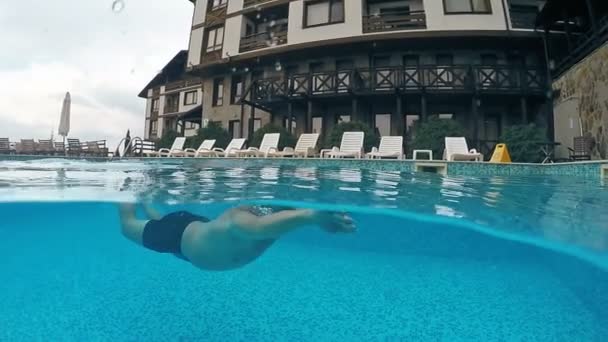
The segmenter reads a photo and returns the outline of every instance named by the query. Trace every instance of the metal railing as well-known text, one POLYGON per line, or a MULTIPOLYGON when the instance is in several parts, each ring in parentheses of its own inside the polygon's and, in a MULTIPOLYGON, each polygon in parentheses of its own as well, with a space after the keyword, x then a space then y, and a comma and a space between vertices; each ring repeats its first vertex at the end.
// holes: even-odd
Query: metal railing
POLYGON ((262 32, 247 36, 241 38, 240 43, 240 52, 246 52, 275 46, 279 45, 283 45, 287 43, 287 39, 288 33, 286 24, 282 24, 272 28, 268 31, 262 32))
POLYGON ((424 11, 391 11, 391 12, 368 15, 363 16, 363 33, 377 32, 401 30, 422 29, 426 29, 426 16, 424 11))

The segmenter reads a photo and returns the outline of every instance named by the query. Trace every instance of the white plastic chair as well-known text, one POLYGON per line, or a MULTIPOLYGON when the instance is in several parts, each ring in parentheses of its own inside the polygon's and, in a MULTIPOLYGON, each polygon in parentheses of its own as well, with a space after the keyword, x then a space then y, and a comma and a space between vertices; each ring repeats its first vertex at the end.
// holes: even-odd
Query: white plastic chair
POLYGON ((162 148, 155 152, 149 151, 151 152, 146 152, 147 155, 161 157, 170 157, 179 156, 177 155, 183 154, 183 147, 185 143, 186 139, 185 137, 177 137, 174 141, 171 147, 172 148, 162 148))
POLYGON ((465 137, 446 137, 445 142, 444 159, 450 161, 483 161, 483 155, 479 153, 474 149, 469 149, 465 137))
POLYGON ((315 154, 317 144, 319 138, 319 134, 315 133, 301 134, 296 144, 295 148, 287 147, 284 148, 283 151, 277 152, 270 152, 267 156, 276 157, 296 157, 300 156, 306 158, 315 154))
POLYGON ((259 148, 254 147, 250 147, 244 150, 235 151, 236 155, 240 157, 242 156, 247 157, 251 156, 256 157, 268 157, 270 153, 278 151, 278 145, 280 137, 280 133, 266 133, 263 138, 259 148))
POLYGON ((342 138, 340 147, 333 147, 331 151, 324 155, 330 158, 343 158, 348 157, 357 158, 361 159, 363 152, 364 136, 364 132, 345 132, 342 138))
POLYGON ((371 152, 366 154, 367 157, 372 159, 376 158, 380 159, 385 158, 393 158, 402 159, 404 158, 403 147, 403 136, 382 136, 381 140, 378 148, 374 147, 371 152))
POLYGON ((210 155, 205 153, 211 152, 215 144, 216 140, 214 139, 207 139, 202 142, 198 149, 188 148, 184 150, 184 155, 187 157, 199 157, 203 155, 210 155))
POLYGON ((225 149, 220 148, 216 148, 212 149, 209 153, 205 152, 199 153, 199 156, 205 155, 207 154, 218 157, 219 156, 227 157, 232 156, 236 156, 236 152, 241 150, 245 143, 246 139, 242 138, 232 139, 231 141, 225 149))

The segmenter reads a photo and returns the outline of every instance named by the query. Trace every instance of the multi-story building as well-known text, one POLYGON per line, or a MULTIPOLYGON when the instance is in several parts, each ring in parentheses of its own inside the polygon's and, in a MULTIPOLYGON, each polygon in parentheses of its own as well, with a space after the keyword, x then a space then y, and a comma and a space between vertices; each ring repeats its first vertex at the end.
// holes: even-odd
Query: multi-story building
POLYGON ((138 95, 146 100, 144 139, 157 139, 167 130, 177 131, 187 136, 195 135, 202 122, 202 83, 200 78, 186 74, 185 69, 188 52, 184 50, 179 52, 146 86, 138 95))
POLYGON ((547 50, 552 70, 554 95, 555 140, 562 144, 556 148, 556 155, 561 158, 566 158, 569 154, 568 148, 573 148, 574 137, 584 136, 591 139, 591 157, 598 159, 608 159, 608 0, 567 1, 563 0, 548 0, 538 18, 538 24, 546 33, 547 50))
POLYGON ((542 34, 534 30, 536 17, 544 2, 540 0, 196 0, 186 67, 188 74, 203 80, 202 114, 206 120, 219 121, 236 137, 246 137, 259 127, 269 122, 284 126, 295 133, 312 132, 327 133, 337 122, 355 120, 374 126, 383 134, 411 136, 416 120, 426 120, 432 116, 460 121, 467 129, 470 140, 480 147, 490 144, 510 125, 531 122, 549 126, 553 122, 542 34))

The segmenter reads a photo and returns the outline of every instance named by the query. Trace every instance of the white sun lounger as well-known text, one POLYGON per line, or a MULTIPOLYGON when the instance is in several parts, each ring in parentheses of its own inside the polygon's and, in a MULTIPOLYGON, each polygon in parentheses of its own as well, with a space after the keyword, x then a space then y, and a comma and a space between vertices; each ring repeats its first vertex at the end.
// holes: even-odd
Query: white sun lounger
POLYGON ((278 145, 280 137, 280 133, 266 133, 263 138, 259 148, 251 147, 247 149, 243 150, 235 151, 236 155, 240 157, 268 157, 270 153, 278 151, 278 145))
POLYGON ((151 156, 162 157, 171 157, 176 156, 183 153, 183 147, 185 143, 186 139, 185 137, 177 137, 174 141, 170 149, 162 148, 157 151, 145 151, 144 154, 149 157, 151 156))
POLYGON ((275 152, 270 152, 268 155, 272 157, 302 157, 307 158, 314 155, 316 150, 317 143, 319 138, 319 134, 315 133, 309 133, 307 134, 301 134, 296 144, 295 148, 287 147, 284 148, 283 151, 275 152))
POLYGON ((231 141, 225 149, 219 148, 215 148, 210 152, 205 152, 199 153, 199 156, 207 155, 208 154, 217 157, 221 156, 225 157, 236 156, 236 152, 241 150, 244 144, 246 139, 242 138, 232 139, 231 141))
POLYGON ((364 132, 345 132, 342 138, 340 147, 333 147, 332 150, 324 155, 330 158, 346 158, 344 157, 361 158, 362 156, 363 147, 364 141, 364 132))
POLYGON ((483 161, 483 155, 479 153, 474 149, 469 150, 465 137, 446 137, 445 142, 444 159, 450 161, 483 161))
POLYGON ((214 146, 216 141, 215 139, 207 139, 202 142, 198 149, 188 148, 184 150, 184 154, 183 155, 187 157, 197 157, 205 155, 208 156, 207 152, 212 152, 214 146))
POLYGON ((376 158, 380 159, 385 158, 393 158, 402 159, 404 158, 403 147, 403 136, 382 136, 381 140, 378 148, 374 147, 371 152, 366 154, 367 157, 372 159, 376 158))

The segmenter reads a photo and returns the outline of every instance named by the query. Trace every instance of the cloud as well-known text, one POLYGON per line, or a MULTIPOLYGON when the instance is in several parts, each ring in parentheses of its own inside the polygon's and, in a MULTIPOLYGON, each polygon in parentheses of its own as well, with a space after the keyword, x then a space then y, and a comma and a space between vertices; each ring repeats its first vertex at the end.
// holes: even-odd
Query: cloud
POLYGON ((71 91, 73 102, 72 109, 71 136, 83 139, 108 139, 110 143, 118 141, 128 128, 136 135, 143 134, 145 101, 136 96, 147 83, 179 50, 187 48, 193 6, 188 0, 124 0, 124 9, 118 13, 112 11, 112 0, 81 1, 63 0, 48 1, 22 0, 0 3, 0 81, 0 137, 9 137, 14 140, 21 138, 46 138, 57 126, 63 97, 66 91, 71 91))

